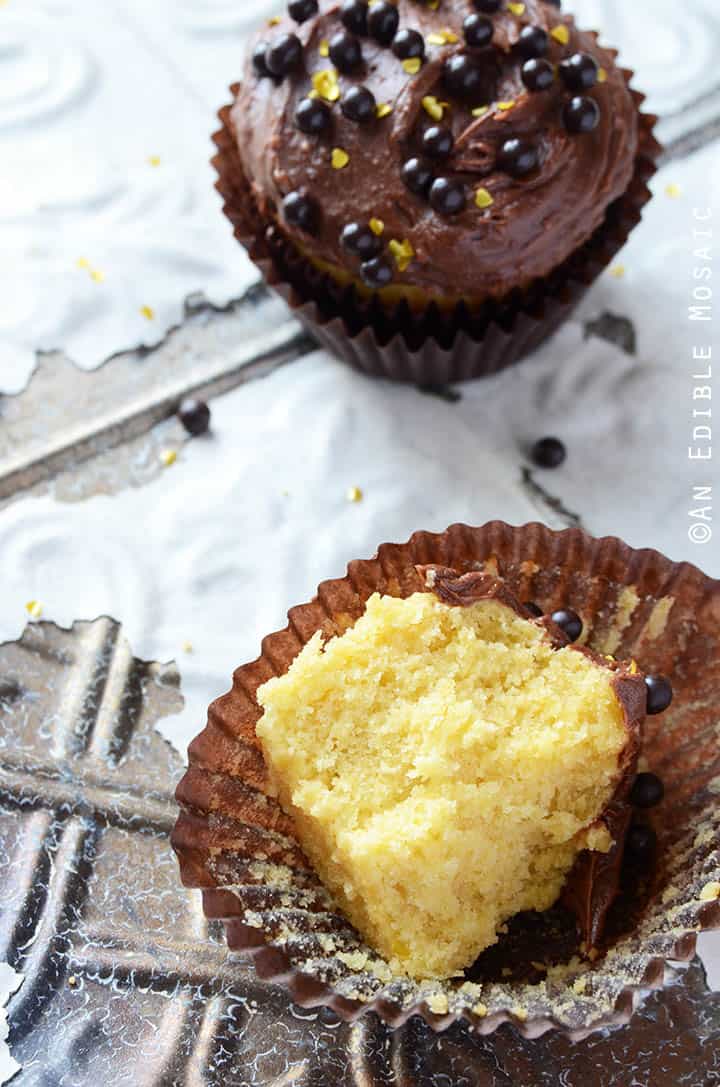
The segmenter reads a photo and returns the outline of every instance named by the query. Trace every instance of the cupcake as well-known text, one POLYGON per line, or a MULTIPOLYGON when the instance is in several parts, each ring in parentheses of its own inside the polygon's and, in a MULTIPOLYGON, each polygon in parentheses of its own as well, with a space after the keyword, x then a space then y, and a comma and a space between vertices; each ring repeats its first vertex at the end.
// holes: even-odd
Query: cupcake
POLYGON ((652 136, 652 120, 639 112, 641 97, 629 88, 630 73, 616 66, 616 55, 546 0, 420 3, 416 0, 323 2, 297 0, 255 36, 233 104, 221 112, 222 130, 216 135, 218 186, 238 238, 320 341, 366 372, 420 382, 455 380, 492 372, 521 357, 556 328, 639 220, 658 147, 652 136))
POLYGON ((190 747, 190 768, 177 790, 182 812, 172 836, 186 885, 202 888, 206 914, 224 921, 231 949, 252 951, 260 974, 285 983, 296 1000, 306 1006, 327 1005, 347 1019, 371 1008, 395 1026, 417 1012, 438 1029, 463 1016, 485 1034, 510 1018, 529 1037, 556 1025, 575 1037, 630 1016, 635 988, 662 984, 664 960, 691 957, 698 929, 720 924, 717 787, 720 770, 714 735, 713 701, 720 670, 716 632, 720 587, 691 567, 674 565, 653 552, 633 552, 616 540, 595 541, 578 530, 556 533, 535 524, 517 530, 495 522, 478 530, 456 525, 441 535, 418 533, 405 545, 382 545, 375 560, 350 563, 347 578, 321 585, 314 602, 291 610, 289 628, 264 640, 262 657, 237 671, 232 691, 211 707, 207 727, 190 747))

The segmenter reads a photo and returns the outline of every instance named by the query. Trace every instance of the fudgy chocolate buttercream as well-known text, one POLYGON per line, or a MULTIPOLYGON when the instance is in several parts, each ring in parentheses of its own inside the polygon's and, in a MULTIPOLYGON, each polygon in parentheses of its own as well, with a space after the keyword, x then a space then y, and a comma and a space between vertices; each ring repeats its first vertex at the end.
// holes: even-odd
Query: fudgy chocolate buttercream
POLYGON ((318 14, 298 26, 287 14, 260 30, 252 45, 231 117, 240 156, 259 215, 313 260, 360 281, 359 260, 341 245, 340 234, 349 223, 382 222, 383 258, 392 265, 394 284, 443 298, 501 297, 553 271, 602 224, 607 208, 630 184, 638 143, 638 113, 613 51, 600 47, 594 33, 581 31, 553 4, 538 0, 504 5, 491 17, 494 35, 488 48, 470 48, 463 39, 463 21, 475 10, 468 0, 440 0, 436 10, 418 0, 398 0, 399 30, 417 29, 425 38, 425 57, 415 75, 393 51, 370 36, 359 37, 363 63, 348 74, 336 73, 341 97, 353 86, 367 86, 378 104, 392 107, 386 116, 359 123, 343 115, 340 101, 327 102, 332 122, 322 135, 307 135, 294 119, 299 102, 313 92, 312 74, 335 71, 326 46, 342 28, 339 3, 324 1, 318 14), (557 71, 549 90, 529 91, 523 82, 520 34, 528 26, 548 32, 547 59, 553 66, 578 53, 590 56, 601 70, 598 82, 584 90, 570 89, 557 71), (412 193, 401 178, 402 164, 418 156, 439 176, 464 185, 466 208, 456 215, 439 214, 425 196, 412 193), (260 41, 271 44, 287 33, 296 35, 303 47, 299 64, 282 77, 261 76, 253 65, 252 53, 260 41), (447 60, 459 54, 476 58, 483 74, 476 93, 468 100, 453 94, 442 77, 447 60), (505 140, 527 140, 537 153, 538 167, 523 177, 514 177, 500 167, 499 152, 505 140), (563 112, 576 95, 595 101, 600 119, 592 131, 570 132, 563 112), (451 129, 455 142, 450 156, 441 161, 423 158, 422 132, 438 123, 451 129), (288 221, 282 205, 289 193, 306 193, 317 211, 310 231, 288 221), (430 116, 423 102, 429 95, 445 105, 440 121, 430 116), (472 111, 487 106, 487 111, 476 117, 472 111), (332 164, 333 148, 343 153, 332 164))

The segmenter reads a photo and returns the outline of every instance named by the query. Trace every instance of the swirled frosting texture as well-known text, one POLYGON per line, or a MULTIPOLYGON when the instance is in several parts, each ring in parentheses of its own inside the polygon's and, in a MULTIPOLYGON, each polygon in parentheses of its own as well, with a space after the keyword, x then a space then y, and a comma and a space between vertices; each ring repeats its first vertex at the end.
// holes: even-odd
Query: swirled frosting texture
POLYGON ((310 257, 359 278, 359 261, 343 250, 339 237, 345 225, 379 219, 384 225, 383 241, 409 242, 413 257, 394 268, 395 283, 439 297, 499 298, 558 268, 602 223, 607 207, 630 185, 638 143, 638 114, 622 72, 615 64, 615 52, 599 46, 595 32, 581 31, 552 4, 537 0, 504 8, 492 17, 495 35, 485 50, 468 50, 463 39, 463 21, 474 9, 468 0, 441 0, 436 10, 416 0, 398 0, 399 28, 417 29, 426 40, 426 55, 418 74, 409 74, 390 48, 369 37, 362 38, 363 66, 351 75, 337 74, 341 93, 357 83, 368 87, 379 103, 392 107, 387 116, 360 125, 343 116, 339 102, 332 103, 332 125, 325 136, 309 136, 295 122, 296 105, 313 90, 311 74, 333 68, 323 45, 342 28, 339 3, 321 3, 318 15, 299 26, 287 15, 259 31, 250 48, 286 33, 296 33, 303 45, 303 64, 281 80, 258 77, 249 54, 232 116, 240 156, 259 214, 310 257), (572 135, 563 124, 563 110, 572 95, 558 75, 549 90, 530 93, 523 84, 517 43, 524 27, 539 27, 551 34, 547 59, 556 65, 577 52, 591 55, 602 70, 600 82, 583 93, 597 102, 601 117, 594 131, 572 135), (422 132, 435 123, 422 102, 429 95, 447 104, 441 123, 452 129, 455 147, 449 159, 433 166, 435 173, 464 183, 467 193, 466 209, 456 216, 439 215, 425 198, 409 192, 400 173, 405 160, 419 155, 422 132), (480 100, 467 103, 449 95, 443 81, 443 67, 449 56, 470 51, 481 60, 488 79, 480 100), (519 180, 497 167, 497 152, 504 141, 518 136, 531 141, 539 152, 539 169, 519 180), (310 235, 287 222, 282 211, 283 197, 299 189, 308 192, 320 210, 319 223, 310 235), (332 148, 341 148, 350 158, 342 169, 332 167, 332 148), (493 203, 483 210, 473 199, 479 187, 488 191, 493 203), (435 36, 447 31, 458 40, 432 45, 435 36), (490 107, 480 117, 472 114, 477 106, 490 107))

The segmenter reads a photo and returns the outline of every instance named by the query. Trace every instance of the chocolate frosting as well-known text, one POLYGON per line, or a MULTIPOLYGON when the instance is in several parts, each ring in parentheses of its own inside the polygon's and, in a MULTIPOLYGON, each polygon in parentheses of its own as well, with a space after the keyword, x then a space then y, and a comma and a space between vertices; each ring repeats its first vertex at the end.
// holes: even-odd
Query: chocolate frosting
POLYGON ((580 853, 566 881, 561 897, 562 903, 575 914, 579 931, 588 951, 598 946, 602 939, 607 915, 619 891, 625 840, 633 812, 627 799, 637 771, 642 729, 646 714, 646 692, 644 675, 630 664, 601 656, 585 646, 570 645, 567 636, 548 616, 535 618, 509 591, 502 579, 477 571, 460 575, 453 569, 431 565, 415 567, 426 587, 448 606, 469 606, 482 600, 495 600, 511 609, 519 616, 545 628, 549 639, 556 649, 566 647, 582 653, 599 665, 614 673, 613 685, 624 715, 627 741, 619 756, 616 788, 608 804, 596 821, 595 826, 605 825, 613 841, 609 852, 585 850, 580 853))
POLYGON ((404 270, 395 269, 395 283, 443 298, 502 297, 555 269, 599 228, 609 204, 625 191, 631 179, 638 142, 638 116, 623 73, 615 64, 615 52, 599 46, 595 33, 581 31, 550 2, 526 0, 522 15, 504 9, 493 17, 494 37, 485 50, 468 50, 463 40, 463 21, 473 8, 464 0, 441 0, 436 11, 416 0, 397 0, 401 29, 414 28, 425 36, 451 30, 458 42, 426 46, 426 58, 417 75, 409 75, 391 49, 368 37, 362 38, 363 66, 355 74, 338 76, 341 92, 358 83, 368 87, 379 103, 393 107, 388 116, 359 125, 343 116, 338 101, 331 106, 333 121, 327 136, 308 136, 294 122, 297 103, 312 91, 311 74, 332 68, 332 62, 320 53, 321 45, 342 29, 338 2, 321 1, 319 15, 298 26, 287 15, 259 31, 250 48, 286 33, 296 33, 304 47, 301 67, 281 80, 258 76, 248 55, 240 91, 231 115, 240 156, 260 217, 276 226, 310 258, 359 278, 359 262, 343 250, 338 239, 345 225, 379 219, 385 224, 383 240, 409 241, 415 256, 404 270), (558 76, 548 91, 528 92, 521 79, 517 42, 525 26, 568 29, 567 45, 551 37, 547 57, 554 65, 577 52, 589 53, 606 73, 605 80, 584 93, 600 106, 600 122, 592 133, 569 134, 561 114, 571 95, 558 76), (456 143, 450 159, 435 166, 437 174, 464 182, 469 197, 466 209, 454 218, 438 215, 424 198, 413 195, 402 182, 401 167, 408 158, 418 156, 420 134, 434 122, 423 107, 423 97, 431 95, 449 104, 440 123, 452 129, 456 143), (443 64, 452 55, 471 51, 480 58, 487 76, 482 102, 464 103, 448 94, 442 80, 443 64), (525 179, 515 179, 498 169, 495 158, 502 142, 515 136, 529 139, 539 149, 540 167, 525 179), (281 205, 287 193, 305 189, 320 208, 320 223, 311 235, 286 222, 281 205), (342 170, 331 167, 331 149, 346 150, 350 161, 342 170), (474 193, 481 187, 488 190, 494 202, 485 210, 475 206, 474 193), (483 116, 473 117, 472 105, 490 106, 483 116), (508 111, 496 105, 514 102, 508 111))

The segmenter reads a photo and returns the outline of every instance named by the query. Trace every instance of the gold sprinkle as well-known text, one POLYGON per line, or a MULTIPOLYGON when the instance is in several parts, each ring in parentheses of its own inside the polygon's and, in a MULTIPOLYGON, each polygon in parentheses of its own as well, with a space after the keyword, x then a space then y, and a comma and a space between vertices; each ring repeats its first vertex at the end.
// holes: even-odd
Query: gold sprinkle
POLYGON ((639 670, 637 662, 632 658, 629 671, 631 675, 637 675, 639 670))
POLYGON ((90 268, 89 261, 85 258, 82 257, 77 259, 77 266, 79 269, 86 270, 90 268))
POLYGON ((166 449, 161 452, 160 457, 161 464, 165 467, 171 467, 177 460, 177 451, 173 449, 166 449))
POLYGON ((440 121, 443 117, 445 108, 449 108, 449 103, 439 101, 435 96, 429 95, 422 98, 422 106, 433 120, 440 121))
POLYGON ((369 222, 369 226, 372 232, 378 237, 382 235, 385 229, 385 225, 383 221, 377 218, 372 217, 369 222))
POLYGON ((387 116, 392 112, 392 107, 387 103, 379 103, 376 107, 376 116, 378 119, 382 119, 387 116))
POLYGON ((272 16, 268 21, 268 26, 273 27, 279 25, 281 21, 281 16, 272 16))
POLYGON ((338 81, 338 75, 335 69, 324 69, 314 73, 311 78, 314 89, 320 97, 330 102, 334 102, 338 100, 340 96, 340 89, 338 81))
POLYGON ((502 101, 497 103, 497 107, 501 112, 506 112, 512 109, 516 104, 514 100, 508 100, 506 101, 502 101))
POLYGON ((329 57, 329 42, 327 39, 323 39, 319 45, 319 55, 325 58, 329 57))
POLYGON ((363 497, 363 491, 358 486, 351 486, 346 493, 346 500, 351 503, 357 503, 362 501, 363 497))
POLYGON ((39 619, 43 613, 43 606, 38 600, 31 600, 25 604, 25 608, 28 614, 35 619, 39 619))
POLYGON ((476 206, 481 209, 487 208, 493 205, 494 199, 490 192, 486 188, 482 187, 476 191, 475 198, 476 206))
POLYGON ((702 889, 699 896, 700 901, 712 901, 720 898, 720 883, 716 882, 708 882, 702 889))
POLYGON ((432 32, 427 37, 428 44, 440 46, 447 44, 456 44, 459 40, 458 36, 449 28, 443 28, 442 30, 432 32))
POLYGON ((607 82, 608 74, 605 68, 601 67, 598 70, 598 82, 602 84, 603 83, 607 82))
POLYGON ((519 17, 525 13, 526 7, 525 3, 508 2, 508 10, 513 14, 519 17))
POLYGON ((140 313, 146 320, 150 321, 154 320, 155 316, 155 312, 153 308, 148 305, 143 305, 140 309, 140 313))
POLYGON ((404 272, 410 264, 415 256, 415 252, 410 242, 406 239, 401 242, 393 238, 388 244, 388 248, 396 263, 397 267, 400 272, 404 272))
POLYGON ((338 148, 333 148, 331 156, 331 162, 333 169, 340 170, 347 166, 350 160, 350 156, 344 149, 338 148))
POLYGON ((478 118, 483 116, 488 113, 490 107, 486 106, 475 107, 472 111, 472 116, 478 118))
POLYGON ((90 272, 91 279, 97 283, 103 283, 105 278, 104 273, 97 269, 92 269, 90 272))
POLYGON ((159 155, 152 155, 148 157, 148 161, 149 165, 156 168, 161 165, 161 159, 159 155))
POLYGON ((407 74, 414 75, 418 73, 422 65, 422 59, 419 57, 412 57, 402 61, 402 67, 407 74))
POLYGON ((188 640, 183 642, 182 647, 183 652, 187 654, 192 654, 194 651, 194 646, 192 642, 188 640))
POLYGON ((567 26, 560 24, 552 29, 550 32, 551 37, 560 44, 567 45, 570 38, 569 30, 567 26))
POLYGON ((622 264, 614 264, 609 270, 610 275, 615 278, 620 279, 624 278, 626 271, 626 267, 622 264))
POLYGON ((665 188, 665 195, 672 199, 678 199, 682 194, 682 190, 680 186, 676 183, 669 183, 665 188))
POLYGON ((481 1018, 486 1016, 488 1012, 487 1006, 483 1002, 478 1002, 473 1006, 472 1010, 474 1014, 481 1018))
POLYGON ((73 975, 68 976, 68 985, 72 988, 76 987, 78 983, 77 978, 73 975))

